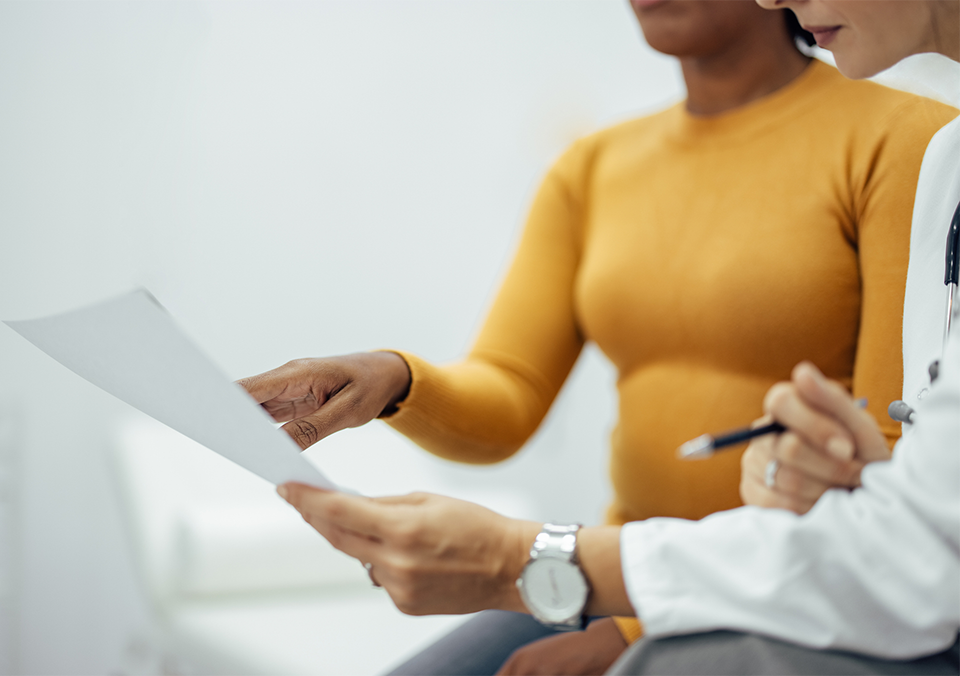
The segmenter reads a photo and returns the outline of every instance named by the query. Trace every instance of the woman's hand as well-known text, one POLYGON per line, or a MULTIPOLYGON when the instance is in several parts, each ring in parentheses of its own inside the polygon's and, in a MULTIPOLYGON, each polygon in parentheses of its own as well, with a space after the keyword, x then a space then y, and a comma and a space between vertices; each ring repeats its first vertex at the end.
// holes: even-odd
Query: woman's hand
POLYGON ((551 676, 604 674, 628 646, 612 618, 601 618, 590 623, 584 631, 558 634, 537 640, 516 650, 498 671, 498 675, 541 675, 551 676))
POLYGON ((531 544, 540 530, 538 523, 509 519, 475 504, 435 495, 420 493, 397 497, 369 498, 322 490, 292 483, 279 487, 277 492, 300 512, 304 519, 338 549, 366 564, 372 564, 371 578, 384 588, 401 612, 414 615, 467 613, 489 608, 524 611, 515 582, 527 560, 531 544))
POLYGON ((801 514, 809 510, 826 490, 837 487, 852 488, 859 485, 860 473, 866 463, 890 459, 890 453, 874 419, 859 407, 840 384, 826 379, 813 364, 805 362, 794 368, 791 381, 772 386, 764 401, 765 413, 789 429, 785 433, 755 438, 742 457, 741 497, 747 504, 788 509, 801 514))
MULTIPOLYGON (((400 611, 413 615, 470 613, 484 608, 526 612, 515 583, 527 561, 532 543, 541 529, 540 523, 507 518, 475 504, 441 496, 422 493, 382 498, 368 498, 291 483, 278 487, 278 493, 301 513, 304 519, 338 549, 368 565, 371 578, 385 588, 400 611)), ((593 588, 586 611, 593 615, 629 615, 633 613, 622 578, 618 526, 581 528, 578 535, 580 563, 593 588)))
POLYGON ((303 450, 332 433, 348 427, 357 427, 377 417, 394 412, 398 403, 407 396, 412 378, 404 359, 393 352, 369 352, 336 357, 294 360, 276 369, 237 381, 278 422, 286 422, 283 428, 303 450))

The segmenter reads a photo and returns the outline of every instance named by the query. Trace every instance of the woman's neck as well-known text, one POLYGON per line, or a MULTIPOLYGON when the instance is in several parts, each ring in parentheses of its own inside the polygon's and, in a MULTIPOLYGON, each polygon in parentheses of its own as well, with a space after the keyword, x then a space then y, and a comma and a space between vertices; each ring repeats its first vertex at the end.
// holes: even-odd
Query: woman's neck
POLYGON ((802 73, 811 59, 802 54, 791 44, 775 34, 766 39, 771 43, 760 49, 750 40, 739 41, 717 54, 680 57, 681 66, 687 90, 686 108, 691 114, 704 116, 715 115, 737 108, 780 89, 792 81, 802 73))
POLYGON ((955 0, 947 0, 938 4, 934 15, 933 42, 930 51, 935 51, 955 61, 960 61, 960 3, 955 0))

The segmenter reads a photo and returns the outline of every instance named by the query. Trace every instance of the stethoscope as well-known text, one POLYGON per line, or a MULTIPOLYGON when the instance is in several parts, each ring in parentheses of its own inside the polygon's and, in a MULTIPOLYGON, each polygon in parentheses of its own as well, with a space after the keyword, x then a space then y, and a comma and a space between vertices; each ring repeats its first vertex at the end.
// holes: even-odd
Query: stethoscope
MULTIPOLYGON (((952 322, 955 308, 954 304, 960 277, 960 204, 959 202, 948 230, 946 246, 944 282, 947 288, 946 315, 944 325, 942 355, 945 350, 952 326, 952 322)), ((891 403, 888 408, 888 414, 892 419, 909 424, 913 422, 914 410, 905 402, 900 399, 891 403)), ((928 371, 931 384, 937 379, 939 370, 939 359, 929 364, 928 371)))

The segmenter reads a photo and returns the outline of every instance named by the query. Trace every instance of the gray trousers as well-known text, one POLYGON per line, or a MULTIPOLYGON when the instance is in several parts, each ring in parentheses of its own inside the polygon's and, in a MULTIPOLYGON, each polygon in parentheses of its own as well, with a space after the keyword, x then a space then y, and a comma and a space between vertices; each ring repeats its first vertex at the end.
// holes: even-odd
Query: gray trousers
POLYGON ((388 676, 493 676, 516 649, 557 632, 544 626, 528 615, 505 611, 490 610, 479 613, 406 662, 393 669, 388 676))
POLYGON ((766 637, 725 631, 655 639, 642 639, 629 648, 607 673, 619 676, 628 675, 653 674, 662 676, 683 675, 739 676, 758 675, 768 676, 821 674, 840 675, 891 675, 918 676, 960 673, 960 641, 945 652, 912 661, 890 661, 845 652, 812 650, 766 637))

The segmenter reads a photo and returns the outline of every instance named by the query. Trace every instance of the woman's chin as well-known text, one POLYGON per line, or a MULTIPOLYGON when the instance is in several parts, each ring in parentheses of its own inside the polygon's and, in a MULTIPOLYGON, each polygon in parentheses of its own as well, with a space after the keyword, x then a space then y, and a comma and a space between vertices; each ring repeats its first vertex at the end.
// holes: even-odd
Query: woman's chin
POLYGON ((837 68, 846 77, 852 79, 863 79, 871 77, 884 70, 891 67, 900 60, 898 59, 886 59, 882 60, 876 59, 868 59, 861 57, 851 56, 831 50, 834 55, 837 68))

